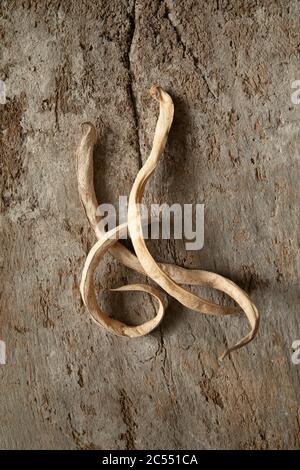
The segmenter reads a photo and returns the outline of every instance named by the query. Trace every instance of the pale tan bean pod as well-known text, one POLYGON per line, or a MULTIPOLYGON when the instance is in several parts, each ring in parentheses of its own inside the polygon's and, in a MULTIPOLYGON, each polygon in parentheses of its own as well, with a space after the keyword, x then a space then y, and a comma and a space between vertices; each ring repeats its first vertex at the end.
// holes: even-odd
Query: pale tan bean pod
MULTIPOLYGON (((129 207, 129 229, 137 257, 112 237, 112 231, 107 235, 101 227, 96 212, 98 205, 93 185, 93 149, 96 139, 95 127, 90 123, 85 123, 86 131, 83 136, 77 152, 77 168, 79 193, 89 221, 99 240, 89 255, 85 266, 81 286, 81 290, 84 301, 90 313, 97 322, 113 333, 132 337, 146 334, 157 326, 163 315, 164 307, 161 295, 157 290, 146 285, 130 286, 122 287, 121 290, 142 290, 151 294, 160 301, 157 315, 153 320, 137 327, 130 327, 115 320, 110 319, 102 312, 97 303, 93 282, 93 276, 97 263, 107 248, 113 256, 127 266, 139 272, 146 274, 161 286, 167 292, 186 306, 202 313, 219 314, 225 314, 236 313, 236 307, 224 307, 205 300, 185 290, 176 284, 190 284, 208 286, 224 292, 234 299, 244 311, 248 318, 251 328, 250 333, 234 346, 225 351, 222 357, 230 352, 243 346, 253 339, 257 331, 259 323, 259 316, 258 311, 245 292, 229 280, 221 276, 210 272, 199 270, 190 270, 174 265, 156 263, 148 251, 142 235, 141 215, 139 208, 145 184, 155 168, 164 149, 172 122, 174 108, 170 96, 158 87, 152 87, 152 94, 160 103, 160 113, 156 128, 152 150, 148 159, 138 174, 131 192, 129 207)), ((127 224, 123 224, 121 232, 127 231, 127 224)), ((114 235, 119 234, 120 227, 116 227, 114 235)))
MULTIPOLYGON (((89 122, 85 122, 82 126, 85 131, 83 135, 77 151, 77 169, 78 189, 80 197, 88 219, 98 239, 101 239, 106 233, 100 223, 100 217, 97 216, 98 203, 96 197, 93 182, 93 149, 96 142, 96 132, 94 126, 89 122)), ((159 264, 164 271, 170 275, 176 283, 192 285, 206 285, 206 271, 196 270, 191 270, 170 264, 159 264)), ((109 252, 120 262, 124 265, 140 273, 145 274, 143 267, 137 257, 121 243, 117 242, 109 248, 109 252)), ((194 305, 198 305, 197 311, 218 315, 225 315, 237 313, 240 310, 233 306, 222 306, 206 300, 191 293, 187 292, 187 299, 194 300, 194 305)), ((222 277, 213 273, 209 273, 214 278, 215 288, 221 287, 221 283, 222 277)), ((185 302, 185 306, 190 307, 185 302)))
POLYGON ((118 291, 140 291, 148 293, 154 297, 158 302, 158 308, 155 318, 136 326, 130 326, 122 322, 109 317, 98 305, 94 282, 94 273, 100 261, 109 248, 113 246, 117 241, 121 237, 127 232, 127 224, 118 226, 114 229, 104 234, 98 242, 93 246, 88 255, 84 267, 80 286, 80 290, 84 303, 93 319, 97 324, 114 334, 119 336, 136 337, 146 335, 159 325, 163 317, 166 306, 166 302, 161 292, 153 287, 145 284, 135 284, 111 290, 118 291))
MULTIPOLYGON (((142 234, 142 227, 140 207, 145 186, 147 181, 155 169, 164 150, 166 144, 169 131, 173 120, 174 108, 173 102, 170 96, 159 87, 153 86, 151 89, 151 93, 158 101, 160 105, 160 110, 153 141, 152 150, 147 160, 137 175, 130 194, 128 210, 128 226, 135 252, 146 274, 165 290, 168 294, 175 298, 181 303, 194 310, 210 313, 210 307, 206 306, 200 307, 199 298, 194 298, 184 289, 177 284, 157 263, 149 252, 142 234)), ((244 292, 232 282, 221 278, 220 288, 231 296, 242 308, 247 316, 251 327, 250 333, 235 345, 223 353, 222 358, 230 352, 243 346, 251 341, 257 332, 259 321, 259 315, 255 306, 244 292)))

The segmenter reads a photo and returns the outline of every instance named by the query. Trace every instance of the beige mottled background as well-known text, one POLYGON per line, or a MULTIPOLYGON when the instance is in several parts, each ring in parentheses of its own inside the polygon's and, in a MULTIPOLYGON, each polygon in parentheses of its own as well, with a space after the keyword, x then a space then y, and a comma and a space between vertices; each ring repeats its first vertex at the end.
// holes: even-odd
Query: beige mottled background
MULTIPOLYGON (((7 343, 7 365, 0 365, 0 448, 123 449, 239 449, 298 448, 300 443, 300 367, 291 362, 293 340, 300 339, 299 276, 299 172, 300 107, 291 103, 291 82, 300 78, 300 57, 299 2, 295 0, 136 0, 84 0, 0 0, 0 79, 6 82, 8 101, 0 106, 1 222, 0 338, 7 343), (148 88, 154 81, 167 88, 175 102, 175 119, 164 158, 147 187, 146 202, 205 203, 205 248, 199 252, 186 252, 181 241, 150 242, 149 247, 157 260, 212 270, 232 278, 249 292, 263 316, 260 333, 252 344, 218 364, 218 355, 248 330, 244 316, 224 319, 209 317, 188 311, 172 299, 161 327, 151 335, 136 340, 120 339, 104 332, 92 323, 80 299, 78 285, 84 261, 94 239, 77 194, 74 154, 81 121, 88 119, 96 123, 99 139, 95 153, 95 181, 99 202, 118 202, 118 195, 128 195, 136 174, 149 151, 158 109, 148 96, 148 88)), ((108 257, 100 266, 97 280, 102 304, 113 316, 135 322, 153 315, 153 306, 147 294, 112 294, 107 289, 139 278, 108 257)), ((204 292, 211 299, 226 301, 216 293, 204 292)))

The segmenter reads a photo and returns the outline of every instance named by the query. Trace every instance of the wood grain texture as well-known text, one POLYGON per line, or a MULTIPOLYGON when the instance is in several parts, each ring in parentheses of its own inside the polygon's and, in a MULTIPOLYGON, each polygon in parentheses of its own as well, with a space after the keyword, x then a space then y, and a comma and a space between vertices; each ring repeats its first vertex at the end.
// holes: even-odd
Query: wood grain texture
MULTIPOLYGON (((8 100, 0 106, 1 206, 1 295, 0 338, 7 343, 7 365, 0 365, 0 448, 115 449, 298 448, 300 444, 300 367, 291 363, 292 342, 300 338, 299 315, 299 108, 291 103, 291 82, 299 78, 299 10, 296 0, 214 1, 108 1, 5 0, 0 3, 0 79, 6 82, 8 100), (220 318, 198 315, 172 300, 158 331, 137 340, 114 337, 94 327, 80 299, 79 284, 84 261, 95 238, 88 224, 78 196, 74 155, 80 122, 93 121, 102 137, 97 144, 94 157, 97 199, 117 204, 119 195, 128 195, 139 168, 149 155, 156 118, 156 108, 148 94, 149 85, 158 81, 174 98, 175 116, 164 157, 145 192, 147 203, 205 203, 205 246, 200 252, 186 251, 182 242, 170 240, 146 243, 156 260, 217 272, 234 280, 250 294, 262 316, 260 332, 252 344, 218 364, 218 354, 245 334, 247 326, 243 317, 220 318)), ((145 276, 133 273, 107 256, 98 269, 97 283, 106 289, 100 303, 120 321, 140 323, 154 316, 155 308, 148 294, 108 292, 112 286, 145 282, 145 276)), ((192 291, 223 304, 224 298, 217 293, 192 287, 192 291)))

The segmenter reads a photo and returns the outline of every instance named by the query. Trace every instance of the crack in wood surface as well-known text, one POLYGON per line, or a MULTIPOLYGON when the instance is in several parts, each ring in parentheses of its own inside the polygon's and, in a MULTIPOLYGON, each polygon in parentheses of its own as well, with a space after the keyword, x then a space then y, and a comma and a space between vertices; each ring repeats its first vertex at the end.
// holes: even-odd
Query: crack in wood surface
POLYGON ((129 16, 129 24, 130 24, 128 41, 127 56, 126 60, 128 72, 128 87, 129 95, 132 107, 132 111, 136 138, 136 148, 138 156, 138 165, 140 169, 143 165, 142 158, 142 154, 140 145, 139 130, 139 119, 138 114, 137 99, 135 95, 134 88, 134 73, 132 64, 133 56, 133 49, 135 40, 136 30, 137 15, 136 14, 137 2, 134 0, 132 12, 129 16))
POLYGON ((134 406, 132 401, 124 388, 120 390, 120 398, 119 398, 121 409, 121 415, 126 429, 125 433, 121 434, 121 439, 125 440, 126 450, 136 450, 136 445, 135 443, 136 439, 136 430, 137 426, 133 416, 136 414, 136 410, 134 406))
POLYGON ((209 92, 213 97, 213 98, 218 99, 218 97, 214 91, 207 76, 207 73, 204 66, 203 66, 198 58, 194 53, 192 49, 188 47, 186 43, 183 39, 177 27, 172 19, 172 8, 168 0, 165 1, 166 14, 170 24, 176 35, 177 42, 181 45, 185 56, 191 59, 195 69, 200 71, 201 76, 205 83, 209 92))

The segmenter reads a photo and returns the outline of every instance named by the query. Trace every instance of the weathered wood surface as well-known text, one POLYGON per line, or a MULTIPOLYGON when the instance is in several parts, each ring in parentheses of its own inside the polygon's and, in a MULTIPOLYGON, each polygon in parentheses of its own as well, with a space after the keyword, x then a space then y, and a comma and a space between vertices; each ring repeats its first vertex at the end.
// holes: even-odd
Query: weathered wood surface
MULTIPOLYGON (((0 448, 106 448, 110 449, 185 448, 298 448, 300 443, 300 367, 291 363, 292 342, 300 338, 299 315, 299 108, 291 103, 291 82, 299 78, 299 6, 296 1, 257 0, 253 1, 108 1, 5 0, 0 3, 1 75, 7 86, 7 103, 1 106, 1 337, 7 344, 7 364, 0 366, 0 448), (199 252, 186 252, 183 243, 173 241, 148 243, 157 260, 216 271, 235 280, 251 294, 263 316, 259 335, 251 345, 225 359, 220 366, 217 358, 227 345, 239 340, 247 329, 244 316, 220 319, 189 312, 172 299, 161 327, 151 335, 135 340, 113 337, 94 326, 81 302, 78 285, 85 257, 95 240, 79 201, 76 184, 74 149, 78 142, 80 122, 89 119, 95 123, 100 137, 95 154, 95 181, 99 202, 118 202, 118 195, 128 195, 137 171, 149 152, 158 108, 149 98, 148 89, 153 82, 163 85, 175 99, 175 120, 163 161, 147 188, 146 202, 205 202, 205 248, 199 252)), ((101 295, 102 305, 116 317, 138 322, 154 313, 151 298, 138 293, 110 293, 106 288, 143 279, 123 268, 109 257, 100 265, 98 284, 106 289, 101 295)), ((205 292, 211 299, 225 301, 218 294, 205 292)))

